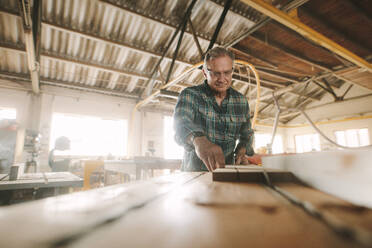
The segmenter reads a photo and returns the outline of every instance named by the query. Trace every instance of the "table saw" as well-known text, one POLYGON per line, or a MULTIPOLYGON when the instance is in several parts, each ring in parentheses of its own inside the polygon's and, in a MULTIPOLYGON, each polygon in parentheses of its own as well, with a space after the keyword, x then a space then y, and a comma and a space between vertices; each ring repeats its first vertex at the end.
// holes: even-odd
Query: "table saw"
MULTIPOLYGON (((297 180, 292 180, 289 175, 271 180, 273 168, 264 167, 251 169, 258 170, 265 170, 270 182, 264 177, 255 177, 254 181, 212 180, 216 176, 209 172, 184 172, 156 178, 146 181, 139 181, 49 198, 29 203, 0 208, 0 247, 85 247, 89 248, 102 247, 257 247, 372 247, 372 209, 366 206, 354 204, 310 185, 312 180, 302 181, 301 176, 289 167, 287 172, 292 173, 297 180)), ((353 162, 347 161, 349 167, 361 161, 357 159, 353 162)), ((231 167, 225 169, 238 171, 239 167, 231 167)), ((322 160, 313 161, 322 165, 322 160)), ((290 160, 285 164, 293 164, 290 160)), ((368 156, 364 152, 361 156, 368 156)))

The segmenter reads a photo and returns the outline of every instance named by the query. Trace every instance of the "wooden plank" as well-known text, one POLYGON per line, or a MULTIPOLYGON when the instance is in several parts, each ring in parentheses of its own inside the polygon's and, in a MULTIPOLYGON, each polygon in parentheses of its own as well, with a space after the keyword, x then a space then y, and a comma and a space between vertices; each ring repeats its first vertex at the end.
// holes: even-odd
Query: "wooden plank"
POLYGON ((367 229, 372 235, 372 210, 364 207, 351 204, 351 203, 334 196, 328 194, 324 192, 319 191, 309 187, 306 187, 289 183, 280 183, 277 185, 281 188, 294 195, 301 200, 309 202, 317 208, 324 213, 328 213, 335 216, 340 218, 346 223, 367 229))
POLYGON ((166 176, 143 182, 136 182, 108 187, 49 198, 42 200, 0 208, 0 247, 12 248, 13 247, 32 248, 36 247, 40 248, 53 246, 56 241, 60 240, 87 232, 91 232, 98 226, 108 223, 119 216, 125 215, 126 211, 138 208, 148 201, 155 199, 197 177, 203 173, 180 173, 169 176, 166 176))
POLYGON ((264 167, 270 169, 270 168, 286 170, 291 172, 302 181, 313 187, 351 202, 355 204, 372 208, 372 179, 371 181, 372 169, 371 163, 372 157, 372 147, 349 150, 337 151, 327 151, 278 156, 266 156, 262 157, 264 167))
MULTIPOLYGON (((213 181, 238 182, 264 183, 267 183, 263 173, 264 168, 260 166, 255 166, 249 165, 251 166, 226 166, 226 168, 219 168, 213 171, 213 181)), ((277 182, 299 182, 299 180, 290 172, 282 170, 274 169, 266 169, 266 173, 267 173, 272 183, 277 182)))
POLYGON ((238 172, 236 169, 232 168, 227 168, 221 169, 223 168, 219 168, 215 170, 214 170, 212 175, 213 177, 213 181, 220 181, 235 182, 239 180, 238 176, 238 172))
POLYGON ((323 224, 315 219, 310 217, 301 210, 287 203, 264 187, 257 184, 247 183, 212 182, 210 172, 155 201, 142 208, 132 212, 118 221, 96 231, 73 243, 70 247, 124 247, 200 247, 209 248, 232 247, 236 248, 245 247, 320 247, 359 247, 352 243, 342 240, 323 224))
POLYGON ((364 247, 372 247, 372 210, 361 206, 357 206, 343 200, 327 194, 328 193, 321 192, 309 187, 301 187, 301 186, 288 183, 281 183, 276 186, 303 202, 309 207, 311 203, 311 211, 317 210, 321 215, 319 218, 332 228, 335 232, 339 233, 342 238, 352 240, 364 247))

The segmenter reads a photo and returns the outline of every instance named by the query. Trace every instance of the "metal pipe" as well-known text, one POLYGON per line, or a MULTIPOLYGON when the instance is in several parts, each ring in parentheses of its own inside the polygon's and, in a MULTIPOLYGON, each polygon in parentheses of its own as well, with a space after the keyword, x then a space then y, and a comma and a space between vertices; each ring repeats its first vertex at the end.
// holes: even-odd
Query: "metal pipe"
POLYGON ((272 154, 272 145, 273 145, 276 133, 279 121, 279 118, 281 111, 277 98, 275 96, 274 92, 272 92, 272 96, 274 100, 277 110, 273 127, 271 141, 267 146, 268 150, 268 154, 272 154))
MULTIPOLYGON (((300 109, 294 108, 294 109, 298 111, 305 117, 308 122, 314 129, 314 130, 326 140, 330 143, 334 145, 343 149, 359 149, 362 147, 351 147, 343 146, 335 142, 329 138, 322 132, 320 130, 314 123, 310 118, 304 111, 300 109)), ((372 145, 367 145, 369 146, 362 146, 365 147, 372 147, 372 145)))

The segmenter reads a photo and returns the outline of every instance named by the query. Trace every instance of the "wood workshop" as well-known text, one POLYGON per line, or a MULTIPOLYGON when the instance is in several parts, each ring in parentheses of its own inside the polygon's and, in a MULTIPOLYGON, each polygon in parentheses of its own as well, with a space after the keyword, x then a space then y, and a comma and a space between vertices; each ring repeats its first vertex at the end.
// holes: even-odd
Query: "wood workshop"
POLYGON ((369 0, 52 0, 0 0, 0 248, 139 248, 279 248, 372 248, 372 4, 369 0))

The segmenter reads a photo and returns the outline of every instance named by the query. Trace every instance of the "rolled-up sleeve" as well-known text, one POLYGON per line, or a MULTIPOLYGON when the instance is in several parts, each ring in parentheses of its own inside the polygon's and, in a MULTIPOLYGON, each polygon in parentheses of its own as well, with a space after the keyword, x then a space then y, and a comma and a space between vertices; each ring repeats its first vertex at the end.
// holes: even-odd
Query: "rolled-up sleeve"
POLYGON ((185 89, 180 93, 175 109, 173 118, 174 118, 175 141, 180 145, 184 147, 188 151, 193 149, 193 147, 187 143, 187 137, 191 134, 197 132, 203 132, 204 134, 204 129, 202 127, 200 118, 198 116, 198 98, 201 97, 197 95, 197 93, 190 89, 185 89))

